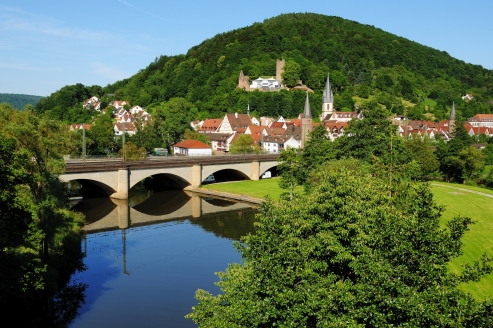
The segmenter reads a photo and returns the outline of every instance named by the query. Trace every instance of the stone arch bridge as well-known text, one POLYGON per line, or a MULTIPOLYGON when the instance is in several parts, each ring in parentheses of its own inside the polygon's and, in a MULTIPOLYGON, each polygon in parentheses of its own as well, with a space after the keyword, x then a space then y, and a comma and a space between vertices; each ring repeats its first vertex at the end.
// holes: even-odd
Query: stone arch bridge
POLYGON ((192 157, 185 156, 165 157, 156 157, 142 161, 124 162, 120 160, 105 160, 67 161, 65 173, 59 176, 61 180, 67 182, 74 180, 90 180, 104 190, 106 194, 112 198, 121 199, 128 199, 129 189, 139 182, 148 177, 158 175, 163 175, 172 180, 175 185, 182 189, 191 189, 198 188, 206 177, 222 170, 233 170, 245 178, 258 181, 263 173, 277 166, 278 154, 267 154, 265 155, 235 155, 192 157))

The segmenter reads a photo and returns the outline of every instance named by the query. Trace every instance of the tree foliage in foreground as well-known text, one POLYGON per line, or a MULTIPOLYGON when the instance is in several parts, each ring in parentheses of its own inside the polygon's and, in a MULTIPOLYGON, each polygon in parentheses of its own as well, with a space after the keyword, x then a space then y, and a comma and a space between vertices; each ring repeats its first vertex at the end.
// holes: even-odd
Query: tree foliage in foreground
POLYGON ((458 217, 451 220, 445 229, 440 228, 439 221, 442 210, 434 201, 428 185, 403 182, 390 189, 388 182, 375 176, 364 163, 356 161, 329 162, 314 178, 319 182, 312 192, 289 201, 267 201, 260 209, 256 233, 245 238, 245 244, 236 244, 244 260, 243 264, 233 264, 224 272, 219 273, 222 294, 216 296, 199 289, 196 294, 199 303, 187 317, 202 327, 380 327, 384 326, 419 327, 485 327, 493 325, 493 305, 490 301, 478 302, 457 287, 460 282, 479 279, 484 274, 492 270, 486 257, 466 267, 459 276, 447 270, 447 262, 461 254, 461 238, 472 220, 458 217))
POLYGON ((84 268, 78 230, 82 221, 81 215, 70 211, 67 202, 64 185, 57 176, 64 171, 64 161, 61 155, 67 153, 71 143, 66 127, 62 123, 36 116, 30 111, 16 111, 11 106, 0 104, 0 273, 0 305, 3 320, 24 327, 58 327, 67 326, 75 317, 82 301, 85 288, 84 284, 67 285, 73 272, 84 268))

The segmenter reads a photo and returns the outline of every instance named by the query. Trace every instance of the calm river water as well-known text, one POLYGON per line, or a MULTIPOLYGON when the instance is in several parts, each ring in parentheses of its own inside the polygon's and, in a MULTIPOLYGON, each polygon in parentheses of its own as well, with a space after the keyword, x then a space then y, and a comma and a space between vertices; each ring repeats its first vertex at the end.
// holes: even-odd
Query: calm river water
POLYGON ((76 208, 85 213, 89 223, 86 227, 88 233, 82 244, 87 254, 85 262, 89 269, 74 276, 72 281, 87 284, 85 303, 80 309, 78 318, 69 327, 195 327, 194 322, 183 318, 197 302, 194 297, 196 290, 200 288, 217 295, 220 289, 213 284, 219 280, 213 272, 224 271, 228 264, 241 261, 240 255, 233 247, 233 241, 253 231, 255 209, 245 204, 203 198, 180 191, 173 191, 136 196, 128 202, 115 202, 106 198, 91 199, 80 202, 76 208))

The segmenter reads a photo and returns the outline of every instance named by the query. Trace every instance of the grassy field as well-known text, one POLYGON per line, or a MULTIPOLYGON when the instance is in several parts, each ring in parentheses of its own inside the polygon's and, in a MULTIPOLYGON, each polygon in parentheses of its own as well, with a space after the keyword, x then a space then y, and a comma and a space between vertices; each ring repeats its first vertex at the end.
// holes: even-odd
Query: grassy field
MULTIPOLYGON (((458 215, 471 217, 475 222, 466 233, 463 238, 464 247, 463 250, 463 255, 453 261, 450 266, 453 271, 460 272, 462 263, 469 262, 479 259, 482 254, 486 252, 493 256, 493 198, 461 190, 451 188, 459 188, 482 193, 493 196, 493 191, 476 187, 437 182, 432 184, 432 189, 437 202, 445 206, 445 210, 443 214, 443 223, 458 215)), ((493 298, 493 273, 480 280, 482 281, 462 285, 463 289, 479 299, 487 297, 493 298)))
POLYGON ((257 198, 264 198, 268 195, 275 199, 279 198, 281 193, 285 192, 285 190, 281 189, 278 185, 279 178, 272 178, 270 179, 262 179, 258 181, 254 181, 248 180, 233 182, 223 183, 204 185, 200 188, 214 190, 243 195, 243 194, 257 198))
MULTIPOLYGON (((432 182, 431 187, 435 196, 435 200, 440 204, 445 206, 445 210, 443 213, 442 222, 444 226, 447 221, 458 215, 471 217, 475 222, 466 233, 463 239, 464 247, 464 251, 463 255, 453 261, 450 265, 451 270, 455 272, 460 272, 462 263, 471 262, 478 259, 485 252, 493 256, 493 199, 486 195, 493 197, 493 190, 484 189, 477 187, 446 183, 442 182, 432 182), (487 195, 477 194, 472 192, 479 192, 487 195), (466 190, 459 190, 455 188, 460 188, 466 190)), ((259 198, 264 198, 267 194, 276 199, 284 190, 278 186, 278 178, 273 178, 256 181, 250 181, 250 180, 227 183, 206 185, 201 188, 228 192, 238 194, 244 194, 259 198)), ((461 287, 478 299, 483 299, 487 297, 493 298, 493 274, 490 274, 477 283, 463 284, 461 287)))

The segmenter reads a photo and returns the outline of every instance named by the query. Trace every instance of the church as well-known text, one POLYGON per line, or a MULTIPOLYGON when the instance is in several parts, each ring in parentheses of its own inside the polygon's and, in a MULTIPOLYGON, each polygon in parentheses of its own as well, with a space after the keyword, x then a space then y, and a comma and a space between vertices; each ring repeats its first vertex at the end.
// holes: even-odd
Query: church
MULTIPOLYGON (((332 140, 343 135, 348 123, 352 119, 361 119, 362 117, 360 113, 356 112, 339 112, 334 110, 334 97, 330 82, 330 77, 328 74, 325 87, 322 98, 322 110, 320 118, 320 121, 324 126, 328 132, 328 136, 332 140)), ((301 115, 302 135, 301 147, 303 148, 305 144, 309 134, 313 129, 313 122, 309 103, 308 92, 307 94, 303 114, 301 115)))

